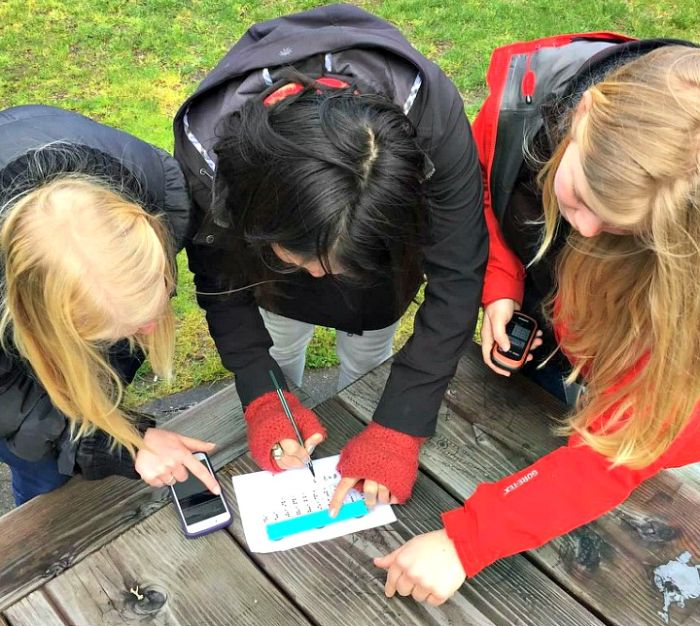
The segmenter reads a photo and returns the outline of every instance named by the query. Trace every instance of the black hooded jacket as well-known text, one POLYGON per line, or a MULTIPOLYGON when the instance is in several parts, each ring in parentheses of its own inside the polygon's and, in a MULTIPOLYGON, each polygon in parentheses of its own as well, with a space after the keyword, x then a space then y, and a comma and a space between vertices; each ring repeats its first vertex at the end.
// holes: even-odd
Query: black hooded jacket
MULTIPOLYGON (((273 388, 267 372, 279 369, 268 353, 272 343, 250 290, 219 297, 203 295, 237 287, 220 276, 218 259, 233 249, 225 215, 216 215, 210 203, 217 159, 212 149, 216 141, 219 121, 268 89, 289 65, 312 77, 331 76, 359 86, 362 92, 383 94, 401 106, 417 130, 418 142, 427 156, 425 169, 430 229, 424 251, 425 299, 416 316, 413 335, 395 360, 374 418, 380 424, 412 435, 427 436, 433 434, 437 411, 461 354, 472 335, 478 311, 488 247, 482 203, 482 181, 476 151, 460 95, 454 85, 438 67, 415 50, 394 26, 354 6, 331 5, 257 24, 243 36, 180 108, 174 122, 175 151, 190 185, 196 209, 197 232, 187 249, 202 307, 224 365, 235 373, 237 388, 244 406, 273 388)), ((315 279, 302 272, 279 277, 288 282, 283 291, 294 296, 274 302, 274 311, 287 317, 356 334, 390 325, 400 316, 389 285, 351 289, 327 277, 315 279)))

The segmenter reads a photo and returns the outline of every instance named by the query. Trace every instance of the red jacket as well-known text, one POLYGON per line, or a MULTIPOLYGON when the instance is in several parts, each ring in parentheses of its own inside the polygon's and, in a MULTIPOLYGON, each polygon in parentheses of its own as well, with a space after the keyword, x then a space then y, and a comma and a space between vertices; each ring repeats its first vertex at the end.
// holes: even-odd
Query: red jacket
POLYGON ((607 48, 615 48, 617 44, 633 41, 629 36, 610 32, 593 32, 551 36, 531 41, 514 43, 498 48, 493 52, 487 74, 489 93, 473 124, 473 133, 479 154, 484 180, 484 209, 490 240, 489 256, 481 302, 486 305, 499 298, 510 298, 522 304, 524 272, 522 264, 516 255, 507 248, 497 225, 503 214, 523 160, 521 146, 523 137, 533 137, 543 124, 541 109, 546 99, 552 94, 561 94, 571 78, 592 56, 607 48))
POLYGON ((484 185, 484 212, 489 238, 489 253, 482 294, 482 304, 485 306, 498 299, 509 298, 522 304, 524 292, 525 271, 522 263, 514 253, 510 250, 505 242, 493 210, 488 185, 484 185))
MULTIPOLYGON (((609 460, 582 443, 579 435, 570 437, 568 444, 553 451, 526 468, 494 483, 481 483, 461 508, 444 513, 442 517, 447 534, 454 542, 466 574, 471 577, 498 559, 538 547, 561 535, 596 519, 623 502, 640 483, 666 468, 679 467, 700 460, 700 404, 698 404, 689 423, 662 457, 646 468, 635 470, 622 466, 612 468, 609 460)), ((524 271, 520 262, 505 244, 487 197, 485 207, 490 239, 489 265, 487 269, 482 300, 484 304, 506 297, 521 301, 523 291, 524 271)), ((634 369, 615 386, 624 386, 635 374, 634 369)), ((602 415, 596 425, 598 429, 605 424, 607 416, 602 415)))

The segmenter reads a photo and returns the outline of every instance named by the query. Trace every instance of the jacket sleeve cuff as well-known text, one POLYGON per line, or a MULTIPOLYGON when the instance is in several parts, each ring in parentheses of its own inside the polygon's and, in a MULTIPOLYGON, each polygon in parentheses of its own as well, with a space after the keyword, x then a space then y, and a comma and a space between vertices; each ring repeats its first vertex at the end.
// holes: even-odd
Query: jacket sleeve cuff
POLYGON ((506 298, 514 300, 521 305, 523 301, 524 293, 524 281, 514 280, 506 280, 498 281, 493 280, 485 282, 482 294, 482 305, 486 306, 497 300, 506 298))
POLYGON ((429 438, 435 433, 438 411, 444 398, 445 391, 456 370, 458 357, 462 354, 460 349, 455 358, 438 364, 444 370, 436 375, 431 375, 404 362, 405 353, 401 352, 396 356, 392 365, 390 375, 372 418, 372 422, 389 429, 415 437, 429 438))
POLYGON ((235 375, 236 388, 244 411, 253 401, 271 391, 276 391, 269 374, 269 371, 273 371, 283 390, 288 391, 286 380, 278 364, 273 358, 268 356, 267 358, 261 358, 246 366, 236 370, 235 375))
MULTIPOLYGON (((99 480, 112 475, 119 475, 132 479, 139 479, 140 475, 136 472, 133 458, 123 446, 112 447, 112 438, 103 431, 99 430, 76 441, 71 439, 67 442, 68 448, 64 446, 59 456, 59 469, 61 473, 81 474, 85 480, 99 480), (72 457, 73 463, 72 469, 68 466, 72 457)), ((147 429, 157 426, 155 419, 148 415, 134 412, 127 412, 135 426, 143 436, 147 429)))
POLYGON ((475 528, 475 522, 473 516, 463 507, 443 513, 441 517, 448 536, 454 543, 458 556, 467 576, 471 578, 477 574, 485 567, 491 563, 483 559, 479 560, 477 552, 472 547, 478 535, 475 528))

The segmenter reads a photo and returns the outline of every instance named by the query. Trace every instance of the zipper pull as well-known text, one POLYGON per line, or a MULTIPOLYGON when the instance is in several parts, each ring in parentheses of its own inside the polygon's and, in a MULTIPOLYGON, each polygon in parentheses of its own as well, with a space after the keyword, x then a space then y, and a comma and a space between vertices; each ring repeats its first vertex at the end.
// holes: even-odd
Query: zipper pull
POLYGON ((527 104, 532 104, 535 89, 536 77, 535 73, 531 69, 531 61, 532 53, 528 55, 526 63, 526 70, 521 82, 521 91, 527 104))
POLYGON ((205 169, 200 167, 199 174, 202 175, 206 176, 210 178, 212 182, 214 181, 214 177, 205 169))

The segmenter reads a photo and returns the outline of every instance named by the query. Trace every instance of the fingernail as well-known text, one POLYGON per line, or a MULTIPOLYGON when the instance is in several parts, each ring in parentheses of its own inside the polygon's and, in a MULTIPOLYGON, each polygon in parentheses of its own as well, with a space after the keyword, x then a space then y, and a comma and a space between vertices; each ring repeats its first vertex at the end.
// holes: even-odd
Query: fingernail
POLYGON ((220 495, 221 493, 221 488, 218 484, 214 489, 213 491, 216 495, 220 495))
POLYGON ((332 519, 333 518, 337 515, 337 510, 336 508, 333 508, 329 509, 329 515, 332 519))
POLYGON ((308 454, 311 455, 315 449, 316 446, 315 445, 311 445, 308 449, 308 454))

